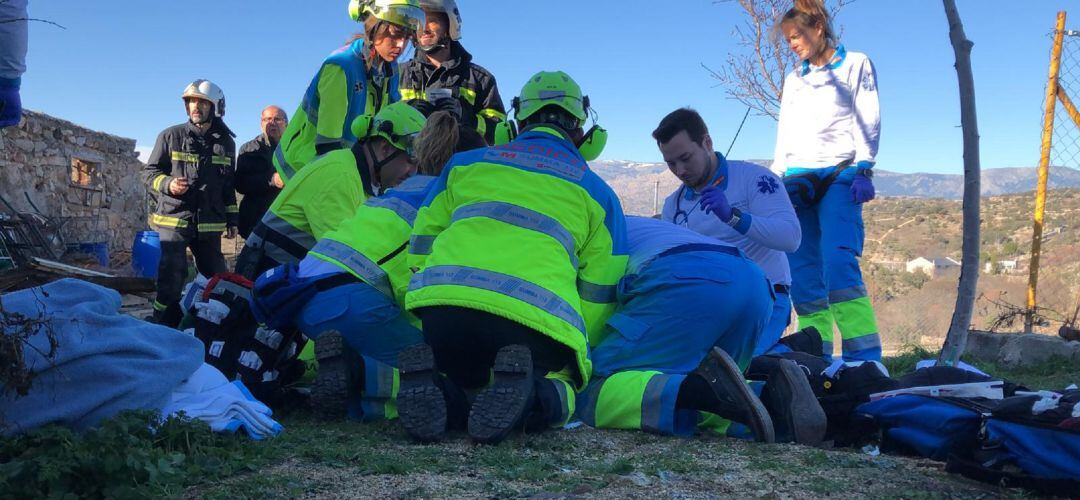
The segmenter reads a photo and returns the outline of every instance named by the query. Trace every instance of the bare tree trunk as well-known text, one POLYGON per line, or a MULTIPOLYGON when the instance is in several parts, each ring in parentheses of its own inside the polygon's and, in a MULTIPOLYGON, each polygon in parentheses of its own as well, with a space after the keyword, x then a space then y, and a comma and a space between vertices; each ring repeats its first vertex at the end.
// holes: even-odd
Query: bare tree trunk
POLYGON ((974 44, 966 38, 955 0, 943 0, 946 15, 949 23, 951 43, 954 49, 956 60, 955 66, 958 76, 963 134, 964 177, 963 216, 963 236, 961 274, 959 280, 957 298, 951 324, 938 363, 954 367, 965 349, 974 305, 979 274, 980 244, 980 177, 981 173, 974 82, 970 58, 971 50, 974 44))

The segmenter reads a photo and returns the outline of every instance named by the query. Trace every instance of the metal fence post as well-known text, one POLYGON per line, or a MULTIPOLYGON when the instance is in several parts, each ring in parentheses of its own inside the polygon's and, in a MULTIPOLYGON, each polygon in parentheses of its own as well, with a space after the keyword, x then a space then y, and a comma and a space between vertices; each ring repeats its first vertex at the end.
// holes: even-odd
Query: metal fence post
POLYGON ((1051 56, 1045 106, 1044 122, 1036 197, 1028 289, 1027 290, 1027 311, 1025 315, 1024 333, 1031 333, 1033 330, 1037 301, 1036 295, 1045 211, 1048 177, 1054 125, 1054 116, 1057 102, 1058 84, 1063 39, 1065 32, 1066 13, 1062 11, 1057 14, 1057 19, 1051 56))

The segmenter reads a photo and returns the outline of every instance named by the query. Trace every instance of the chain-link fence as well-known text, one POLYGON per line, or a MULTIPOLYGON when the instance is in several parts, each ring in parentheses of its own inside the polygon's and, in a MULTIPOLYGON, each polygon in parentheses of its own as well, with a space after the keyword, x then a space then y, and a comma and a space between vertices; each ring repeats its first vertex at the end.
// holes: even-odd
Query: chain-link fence
MULTIPOLYGON (((1049 181, 1039 247, 1038 278, 1035 308, 1028 308, 1027 297, 1032 259, 1033 223, 1037 196, 1032 192, 1010 195, 984 196, 982 200, 981 269, 977 302, 971 325, 973 329, 1006 332, 1023 331, 1028 314, 1032 314, 1034 332, 1057 334, 1063 326, 1075 328, 1080 296, 1080 190, 1063 187, 1080 182, 1080 31, 1063 31, 1054 118, 1048 158, 1049 181)), ((866 238, 862 267, 875 308, 886 353, 912 344, 939 349, 949 328, 956 297, 962 234, 962 206, 959 200, 885 198, 865 206, 866 238)), ((1055 40, 1056 30, 1047 39, 1055 40)))
POLYGON ((1080 197, 1072 191, 1055 189, 1055 179, 1070 176, 1080 176, 1076 170, 1080 168, 1080 76, 1080 31, 1064 30, 1061 37, 1060 59, 1054 104, 1052 140, 1049 157, 1050 190, 1048 194, 1037 271, 1038 278, 1034 306, 1028 312, 1033 318, 1033 331, 1056 334, 1062 326, 1069 328, 1075 327, 1077 312, 1080 308, 1080 237, 1080 197))
MULTIPOLYGON (((978 305, 976 328, 1007 332, 1029 330, 1034 332, 1056 334, 1063 328, 1075 328, 1077 313, 1080 308, 1080 191, 1062 187, 1080 180, 1080 116, 1076 103, 1080 102, 1080 31, 1055 29, 1049 36, 1052 41, 1050 55, 1051 73, 1058 73, 1054 86, 1048 83, 1046 109, 1052 105, 1053 121, 1044 116, 1044 142, 1042 164, 1047 167, 1048 183, 1042 216, 1038 215, 1039 193, 1025 195, 1019 204, 1025 225, 1015 235, 1027 237, 1019 240, 1015 254, 1004 252, 991 253, 988 271, 999 276, 1004 270, 1018 275, 1017 279, 1000 283, 992 279, 982 291, 978 305), (1039 231, 1032 230, 1032 221, 1042 219, 1039 231), (1040 241, 1033 242, 1037 234, 1040 241)), ((984 246, 994 250, 994 235, 983 234, 984 246)), ((984 230, 994 223, 984 218, 984 230)))

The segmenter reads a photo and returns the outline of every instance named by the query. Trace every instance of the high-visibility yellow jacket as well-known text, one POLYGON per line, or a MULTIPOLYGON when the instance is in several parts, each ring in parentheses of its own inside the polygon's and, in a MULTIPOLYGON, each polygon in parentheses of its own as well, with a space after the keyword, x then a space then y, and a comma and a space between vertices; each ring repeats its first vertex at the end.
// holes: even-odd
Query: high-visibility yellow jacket
POLYGON ((413 224, 435 178, 430 176, 414 176, 380 196, 369 199, 357 209, 352 217, 342 222, 336 230, 330 232, 313 247, 308 255, 334 264, 384 293, 398 304, 402 304, 412 273, 407 264, 407 249, 413 224))
POLYGON ((365 115, 373 116, 384 106, 400 100, 398 66, 396 62, 380 63, 373 72, 367 69, 365 42, 361 39, 343 47, 328 56, 306 90, 301 105, 296 111, 274 153, 273 163, 281 178, 287 182, 318 155, 337 149, 349 147, 359 139, 353 135, 351 126, 355 118, 365 115))
POLYGON ((409 265, 419 269, 410 284, 405 303, 410 312, 429 306, 454 306, 475 309, 505 317, 542 333, 571 348, 577 354, 576 381, 581 388, 592 372, 588 352, 589 336, 598 336, 616 305, 616 285, 624 274, 628 259, 624 216, 618 199, 609 186, 589 168, 575 146, 552 128, 535 128, 504 146, 481 149, 455 155, 444 169, 417 216, 409 249, 409 265))
POLYGON ((351 148, 328 153, 310 164, 287 184, 245 242, 245 248, 238 261, 238 270, 244 264, 243 275, 252 277, 276 266, 302 260, 319 239, 338 227, 340 223, 354 214, 356 210, 368 197, 373 196, 368 166, 358 143, 351 148), (250 268, 247 253, 259 256, 257 269, 250 268))

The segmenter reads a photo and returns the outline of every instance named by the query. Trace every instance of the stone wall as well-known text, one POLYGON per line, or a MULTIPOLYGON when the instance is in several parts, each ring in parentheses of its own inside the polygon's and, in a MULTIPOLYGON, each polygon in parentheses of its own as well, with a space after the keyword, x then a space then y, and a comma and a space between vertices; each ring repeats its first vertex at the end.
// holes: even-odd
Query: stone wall
MULTIPOLYGON (((143 164, 138 160, 134 140, 96 131, 38 112, 26 111, 19 126, 0 129, 0 194, 19 211, 33 211, 23 192, 27 193, 42 214, 64 220, 62 235, 68 244, 108 242, 111 254, 121 256, 130 250, 135 232, 145 228, 147 217, 146 191, 140 179, 143 164)), ((0 212, 7 212, 6 207, 0 206, 0 212)))

